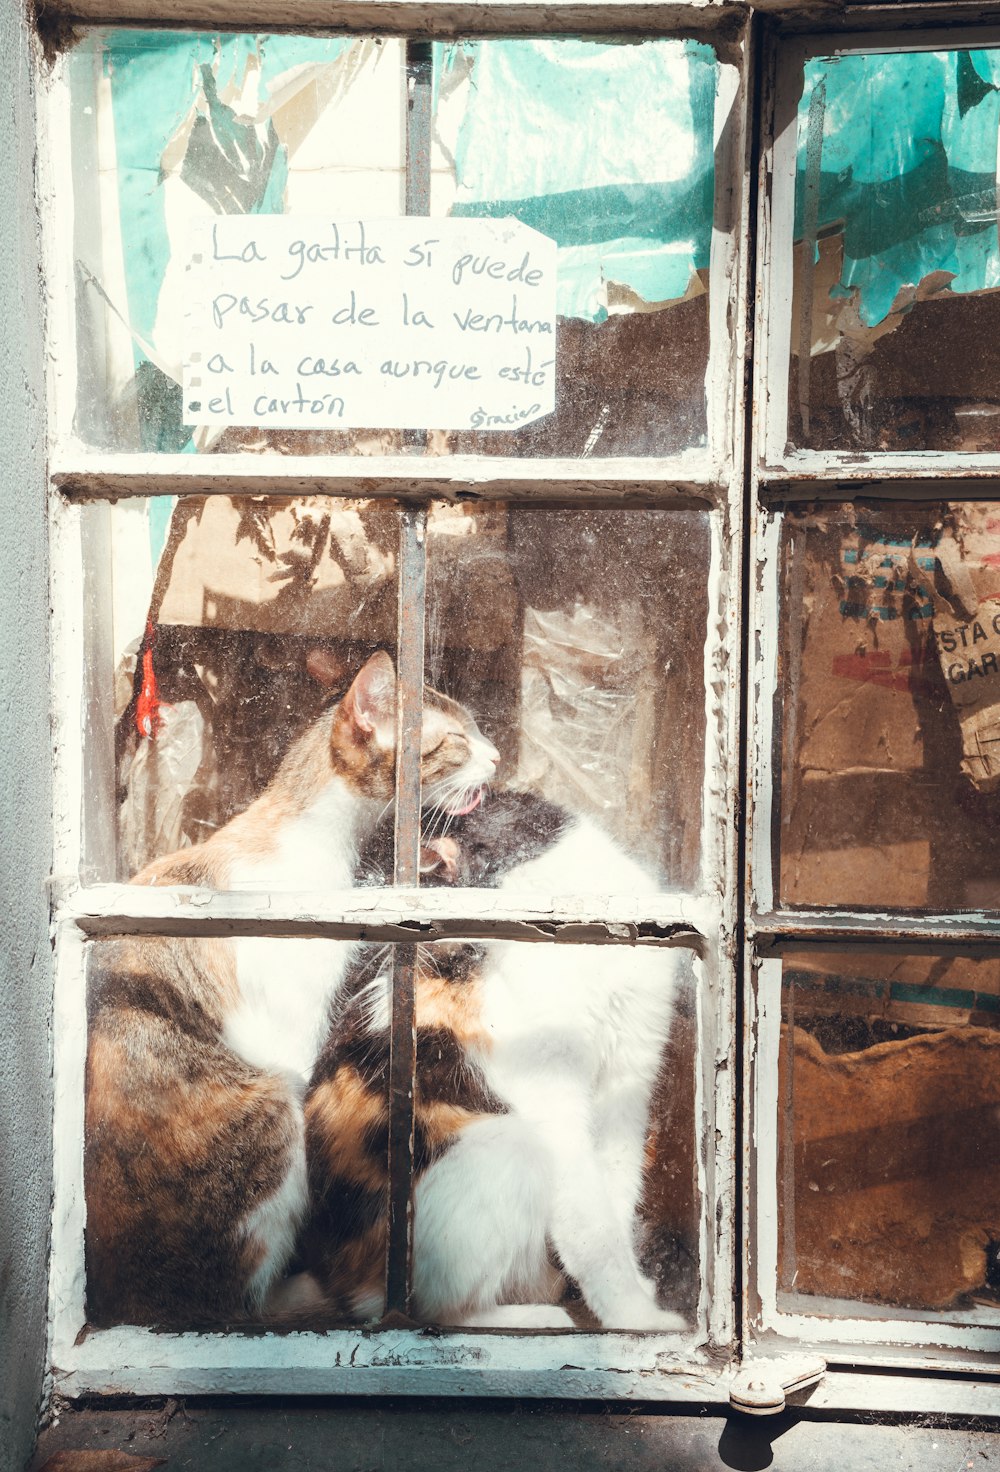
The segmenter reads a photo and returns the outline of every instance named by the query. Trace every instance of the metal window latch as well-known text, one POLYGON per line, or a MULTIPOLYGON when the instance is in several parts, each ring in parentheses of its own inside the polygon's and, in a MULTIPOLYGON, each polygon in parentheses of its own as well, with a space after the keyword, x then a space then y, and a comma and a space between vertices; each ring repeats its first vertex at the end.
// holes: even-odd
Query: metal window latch
POLYGON ((768 1359, 758 1359, 744 1365, 731 1382, 729 1399, 732 1407, 747 1414, 760 1416, 777 1414, 785 1409, 787 1395, 792 1394, 818 1382, 826 1370, 826 1361, 819 1355, 799 1355, 768 1359))

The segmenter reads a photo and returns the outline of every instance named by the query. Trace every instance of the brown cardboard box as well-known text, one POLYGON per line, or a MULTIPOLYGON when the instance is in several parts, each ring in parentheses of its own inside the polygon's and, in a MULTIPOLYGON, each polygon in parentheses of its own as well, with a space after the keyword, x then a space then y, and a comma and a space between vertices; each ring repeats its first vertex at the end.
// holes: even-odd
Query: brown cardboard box
MULTIPOLYGON (((398 511, 393 504, 378 500, 338 501, 324 497, 266 498, 237 502, 223 495, 179 505, 161 561, 153 612, 157 624, 348 641, 394 648, 396 639, 398 511)), ((430 593, 444 604, 440 623, 447 646, 480 650, 498 649, 512 634, 518 602, 511 574, 502 554, 506 528, 505 508, 478 510, 473 518, 465 507, 435 506, 428 526, 428 578, 430 593), (476 598, 467 596, 474 582, 476 598), (447 617, 453 604, 457 616, 447 617)))
POLYGON ((861 1018, 871 1023, 887 1023, 910 1027, 950 1028, 973 1025, 1000 1030, 1000 956, 906 954, 896 950, 852 948, 826 951, 812 949, 785 953, 783 972, 783 1014, 786 1021, 807 1025, 816 1018, 861 1018))
POLYGON ((850 507, 832 507, 826 511, 788 520, 785 543, 783 627, 779 678, 782 692, 783 748, 781 811, 781 896, 789 904, 913 907, 926 904, 931 860, 931 835, 937 792, 927 773, 926 714, 945 704, 929 636, 931 605, 926 579, 934 563, 928 537, 913 550, 912 508, 881 508, 877 514, 850 507))
POLYGON ((988 1248, 1000 1238, 1000 1134, 995 1123, 1000 1102, 1000 1033, 971 1026, 883 1043, 860 1052, 829 1055, 808 1031, 785 1027, 778 1093, 785 1112, 780 1123, 779 1283, 784 1293, 942 1311, 979 1291, 987 1299, 988 1248))
POLYGON ((318 497, 237 502, 225 496, 209 496, 200 502, 180 504, 174 515, 154 594, 154 618, 161 624, 283 634, 341 637, 363 599, 366 606, 366 639, 374 643, 386 637, 394 644, 397 519, 392 507, 369 502, 347 503, 333 508, 318 497))
POLYGON ((953 507, 945 530, 936 547, 937 570, 932 583, 934 644, 950 698, 957 709, 962 738, 962 771, 982 793, 1000 789, 1000 522, 994 505, 966 504, 953 507))

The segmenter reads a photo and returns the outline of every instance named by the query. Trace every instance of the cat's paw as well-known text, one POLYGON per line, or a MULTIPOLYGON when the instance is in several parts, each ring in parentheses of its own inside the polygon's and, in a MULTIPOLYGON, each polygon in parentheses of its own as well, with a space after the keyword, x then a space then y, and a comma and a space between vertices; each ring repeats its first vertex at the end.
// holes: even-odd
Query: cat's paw
POLYGON ((612 1313, 602 1316, 602 1326, 607 1329, 619 1329, 639 1331, 678 1332, 688 1327, 684 1317, 675 1311, 660 1308, 652 1299, 642 1299, 619 1305, 612 1313))
POLYGON ((476 1311, 463 1316, 461 1326, 480 1328, 571 1329, 575 1327, 572 1318, 564 1309, 552 1304, 509 1304, 476 1311))

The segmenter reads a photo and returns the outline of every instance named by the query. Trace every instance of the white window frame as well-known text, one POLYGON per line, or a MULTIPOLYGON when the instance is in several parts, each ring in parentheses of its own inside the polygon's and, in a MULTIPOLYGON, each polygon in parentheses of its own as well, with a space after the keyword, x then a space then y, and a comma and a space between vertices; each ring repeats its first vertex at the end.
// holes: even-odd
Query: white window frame
MULTIPOLYGON (((65 55, 40 77, 41 201, 49 295, 50 419, 55 429, 50 460, 56 830, 53 926, 56 942, 54 1038, 56 1156, 50 1306, 50 1347, 54 1389, 66 1396, 100 1393, 402 1393, 723 1400, 734 1343, 734 962, 736 846, 730 808, 738 783, 740 559, 727 569, 726 549, 741 544, 744 455, 740 365, 745 356, 746 209, 749 191, 742 96, 747 70, 727 31, 716 111, 716 203, 711 255, 708 449, 651 459, 531 460, 493 457, 415 458, 171 456, 96 453, 75 442, 66 422, 76 398, 72 268, 61 243, 73 235, 65 210, 73 193, 65 55), (104 539, 99 506, 120 495, 303 494, 451 497, 472 489, 484 499, 697 507, 710 515, 711 555, 705 654, 706 722, 701 885, 693 898, 663 895, 647 910, 628 896, 588 902, 454 890, 374 890, 275 897, 79 882, 86 845, 88 786, 78 732, 109 707, 83 676, 100 636, 80 619, 86 588, 104 539), (318 1333, 227 1335, 84 1327, 83 1085, 86 1045, 84 967, 88 939, 120 932, 353 936, 412 941, 417 919, 422 939, 451 935, 508 935, 528 941, 685 944, 696 956, 698 1183, 703 1202, 700 1233, 701 1294, 695 1330, 678 1334, 527 1334, 350 1328, 318 1333)), ((303 14, 300 28, 403 31, 467 33, 461 9, 434 1, 418 7, 378 3, 303 14)), ((613 3, 582 15, 577 7, 502 7, 475 31, 532 32, 544 18, 546 34, 615 29, 636 12, 613 3)), ((266 29, 267 10, 210 3, 182 16, 195 28, 266 29)), ((727 8, 710 4, 664 7, 641 29, 652 36, 727 8)))
MULTIPOLYGON (((1000 1380, 996 1379, 1000 1329, 928 1313, 875 1310, 817 1300, 815 1311, 789 1312, 778 1307, 778 1056, 781 1023, 782 947, 811 940, 905 950, 907 943, 951 949, 992 941, 1000 955, 1000 927, 995 914, 883 912, 782 908, 774 891, 776 802, 774 709, 779 686, 779 639, 782 515, 784 510, 818 501, 1000 498, 1000 455, 983 453, 818 451, 786 447, 792 323, 793 240, 799 96, 803 64, 811 56, 1000 45, 1000 26, 977 26, 983 6, 927 7, 921 29, 888 29, 886 7, 881 7, 883 26, 874 29, 878 7, 857 7, 872 29, 834 32, 814 24, 807 35, 771 31, 763 60, 757 266, 760 287, 757 306, 754 396, 759 422, 757 449, 750 475, 753 576, 750 580, 750 627, 761 632, 747 659, 751 709, 748 811, 744 1048, 747 1266, 743 1335, 766 1356, 806 1345, 820 1351, 843 1387, 863 1366, 856 1404, 903 1407, 904 1393, 887 1389, 924 1373, 922 1408, 1000 1414, 1000 1380)), ((892 22, 920 20, 912 6, 892 7, 892 22)))
MULTIPOLYGON (((716 221, 711 254, 710 447, 661 459, 551 460, 285 457, 265 465, 236 456, 97 455, 57 433, 49 456, 56 822, 52 900, 57 969, 54 1010, 55 1168, 50 1317, 51 1387, 58 1395, 211 1393, 520 1395, 726 1403, 737 1368, 822 1341, 831 1369, 809 1395, 813 1408, 999 1414, 1000 1387, 979 1354, 935 1341, 913 1351, 912 1324, 891 1344, 871 1342, 865 1322, 835 1343, 810 1320, 776 1316, 762 1278, 775 1199, 777 1010, 773 958, 760 954, 790 919, 774 909, 770 886, 770 718, 777 668, 777 532, 764 507, 801 484, 863 487, 896 480, 911 488, 942 475, 1000 481, 1000 457, 880 456, 785 455, 779 401, 789 364, 774 355, 789 267, 770 255, 787 156, 768 137, 777 69, 799 44, 787 35, 761 49, 762 15, 774 12, 792 27, 835 27, 843 18, 841 0, 760 0, 747 47, 738 32, 751 9, 735 0, 689 0, 653 6, 610 0, 603 4, 506 2, 476 9, 476 33, 697 32, 737 64, 716 119, 735 109, 716 159, 716 221), (709 634, 705 656, 707 717, 701 890, 688 900, 663 899, 650 915, 620 897, 596 906, 519 896, 508 905, 473 891, 411 891, 269 896, 80 884, 84 771, 79 735, 88 713, 81 617, 85 580, 82 509, 120 496, 250 493, 411 494, 419 477, 420 495, 527 501, 558 490, 564 500, 700 506, 712 514, 709 634), (685 1335, 587 1334, 553 1335, 353 1329, 286 1335, 161 1334, 135 1328, 84 1331, 82 1142, 85 1045, 84 964, 88 938, 116 932, 317 935, 412 940, 415 920, 423 938, 490 933, 549 943, 553 940, 692 944, 699 955, 697 1104, 702 1117, 702 1295, 696 1332, 685 1335), (743 123, 762 117, 758 210, 756 332, 771 347, 754 361, 753 405, 764 456, 750 462, 742 401, 752 289, 748 244, 754 142, 743 123), (740 757, 741 664, 746 656, 751 763, 746 775, 740 757), (736 1181, 736 1110, 742 1110, 746 1179, 736 1181), (735 1038, 742 1022, 744 1091, 737 1096, 735 1038), (746 870, 740 864, 741 792, 746 795, 746 870), (739 554, 746 520, 750 535, 746 570, 739 554), (735 989, 747 977, 745 1005, 735 989)), ((39 66, 41 206, 49 303, 50 415, 53 425, 76 398, 71 265, 55 222, 70 191, 68 100, 59 60, 39 66)), ((467 7, 435 0, 296 0, 294 28, 445 36, 469 29, 467 7)), ((273 0, 175 0, 170 24, 192 29, 268 30, 273 0)), ((163 24, 162 0, 77 0, 65 10, 84 22, 163 24)), ((885 922, 881 934, 997 937, 996 921, 985 916, 885 922)), ((900 25, 975 16, 976 4, 911 5, 892 7, 900 25)), ((852 934, 853 917, 795 912, 794 926, 852 934)), ((885 25, 886 6, 851 6, 854 26, 885 25)))

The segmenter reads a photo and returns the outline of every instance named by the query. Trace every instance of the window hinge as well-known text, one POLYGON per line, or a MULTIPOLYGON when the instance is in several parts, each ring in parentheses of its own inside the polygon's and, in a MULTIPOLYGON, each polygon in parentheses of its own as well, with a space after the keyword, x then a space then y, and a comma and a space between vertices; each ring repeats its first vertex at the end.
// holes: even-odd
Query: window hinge
POLYGON ((752 1415, 775 1415, 785 1409, 786 1396, 817 1383, 826 1370, 826 1361, 817 1354, 754 1360, 744 1365, 731 1382, 729 1400, 733 1408, 752 1415))

